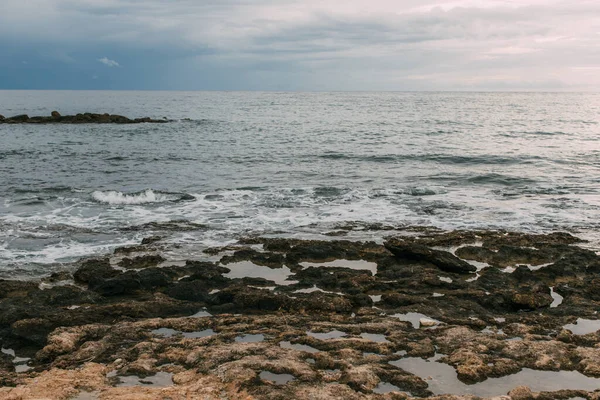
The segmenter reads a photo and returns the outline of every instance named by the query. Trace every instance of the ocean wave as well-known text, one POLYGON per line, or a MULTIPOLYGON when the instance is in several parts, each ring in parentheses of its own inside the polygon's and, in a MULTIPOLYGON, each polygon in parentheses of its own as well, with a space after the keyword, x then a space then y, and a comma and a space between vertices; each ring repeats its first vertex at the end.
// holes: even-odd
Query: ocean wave
POLYGON ((423 154, 390 154, 368 155, 359 155, 339 153, 327 153, 318 156, 319 158, 331 160, 348 160, 360 162, 387 163, 408 162, 433 162, 443 164, 460 164, 483 165, 496 164, 500 165, 517 164, 528 164, 542 159, 542 157, 529 155, 521 157, 513 157, 489 154, 479 155, 458 155, 429 153, 423 154))
POLYGON ((166 193, 158 191, 153 191, 151 188, 144 191, 130 194, 116 191, 94 191, 91 196, 93 200, 102 203, 113 205, 134 205, 169 202, 174 202, 188 200, 194 200, 193 196, 187 194, 173 193, 166 193))

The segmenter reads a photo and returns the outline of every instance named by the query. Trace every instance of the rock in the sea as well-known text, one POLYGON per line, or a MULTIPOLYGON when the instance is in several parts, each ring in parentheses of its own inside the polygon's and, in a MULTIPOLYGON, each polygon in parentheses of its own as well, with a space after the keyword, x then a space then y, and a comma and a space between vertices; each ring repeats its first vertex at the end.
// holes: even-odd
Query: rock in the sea
POLYGON ((2 115, 0 115, 0 121, 4 121, 5 119, 6 118, 2 115))
POLYGON ((26 123, 47 124, 54 123, 75 124, 88 123, 103 124, 110 123, 119 124, 142 123, 163 123, 170 122, 170 120, 164 119, 154 119, 147 117, 132 119, 119 115, 88 113, 81 113, 74 115, 67 115, 63 116, 57 111, 52 111, 51 116, 38 116, 30 117, 24 114, 8 118, 0 118, 0 123, 9 123, 13 124, 18 123, 26 123))
POLYGON ((445 251, 432 249, 426 246, 412 243, 394 242, 386 242, 385 247, 398 258, 409 260, 429 262, 444 271, 461 274, 468 274, 476 271, 476 267, 462 260, 450 253, 445 251))
POLYGON ((23 115, 18 115, 11 117, 5 119, 5 122, 15 123, 26 122, 29 120, 29 116, 25 114, 21 114, 23 115))

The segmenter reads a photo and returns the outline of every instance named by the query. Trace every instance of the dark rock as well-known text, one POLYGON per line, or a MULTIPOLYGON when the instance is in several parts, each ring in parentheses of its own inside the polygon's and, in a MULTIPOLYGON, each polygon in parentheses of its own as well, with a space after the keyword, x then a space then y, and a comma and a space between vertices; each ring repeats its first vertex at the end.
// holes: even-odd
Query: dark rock
POLYGON ((21 114, 23 115, 19 115, 11 117, 5 119, 5 122, 19 123, 20 122, 26 122, 29 120, 29 116, 25 114, 21 114))
POLYGON ((27 340, 41 346, 45 345, 47 340, 47 336, 57 325, 44 318, 31 318, 17 321, 11 327, 12 334, 16 336, 27 340))
POLYGON ((188 278, 184 278, 183 281, 187 281, 200 280, 205 281, 212 287, 221 287, 225 284, 229 283, 230 279, 223 277, 222 274, 230 272, 230 269, 208 262, 190 261, 186 261, 186 268, 190 269, 191 274, 188 278))
POLYGON ((167 273, 160 268, 147 268, 138 272, 138 274, 142 287, 147 290, 153 290, 159 288, 168 286, 171 282, 171 278, 167 274, 167 273))
POLYGON ((119 115, 88 113, 81 113, 74 115, 61 116, 61 114, 56 111, 52 111, 51 116, 34 116, 30 118, 26 115, 18 115, 13 117, 0 119, 0 122, 9 123, 65 123, 69 124, 90 123, 112 123, 119 124, 142 123, 163 123, 170 122, 170 120, 164 119, 154 119, 147 117, 132 119, 119 115))
POLYGON ((76 282, 83 283, 93 286, 100 283, 102 280, 111 278, 120 274, 118 271, 111 267, 108 257, 103 259, 92 259, 84 261, 81 266, 73 275, 76 282))
MULTIPOLYGON (((208 289, 206 283, 198 280, 194 281, 189 281, 179 282, 169 287, 164 293, 175 299, 182 300, 200 302, 205 302, 209 301, 210 297, 208 293, 208 289)), ((231 302, 232 299, 227 299, 227 302, 231 302)))
POLYGON ((4 121, 5 119, 6 118, 2 115, 0 115, 0 121, 4 121))
POLYGON ((160 255, 145 255, 132 258, 123 258, 118 264, 120 267, 128 269, 141 269, 155 266, 165 261, 165 259, 160 255))
POLYGON ((95 303, 101 300, 96 293, 81 289, 77 287, 69 285, 64 286, 57 286, 44 290, 42 290, 36 293, 36 300, 46 305, 57 306, 64 306, 87 303, 95 303))
POLYGON ((282 309, 288 309, 291 305, 292 301, 289 297, 271 292, 270 290, 266 290, 250 288, 246 288, 236 291, 233 298, 233 302, 239 309, 246 310, 253 310, 274 311, 282 309))
POLYGON ((163 239, 162 238, 161 236, 151 236, 149 237, 143 238, 141 244, 144 245, 148 245, 159 241, 163 239))
POLYGON ((42 279, 45 282, 54 283, 68 280, 72 278, 72 274, 67 271, 61 271, 57 272, 53 272, 49 277, 42 279))
POLYGON ((0 298, 23 297, 28 296, 29 292, 33 291, 38 289, 38 284, 32 282, 26 281, 22 281, 0 280, 0 298))
POLYGON ((140 275, 134 271, 129 271, 109 279, 102 279, 101 280, 89 288, 107 297, 119 295, 131 294, 143 288, 142 281, 140 275))
POLYGON ((285 260, 284 255, 277 253, 267 253, 259 252, 253 249, 244 249, 233 252, 235 253, 231 256, 222 256, 221 263, 225 265, 236 262, 248 260, 255 264, 272 268, 278 268, 282 267, 285 260))
POLYGON ((400 307, 415 304, 419 302, 419 299, 409 295, 397 293, 386 293, 382 295, 381 302, 387 305, 400 307))
POLYGON ((443 271, 462 274, 472 273, 476 271, 476 267, 462 260, 448 252, 444 251, 431 249, 423 245, 413 244, 408 244, 400 242, 386 242, 385 247, 397 257, 403 259, 428 262, 434 265, 443 271))
POLYGON ((549 288, 545 288, 545 292, 543 288, 535 288, 526 292, 521 291, 517 292, 510 292, 505 295, 505 298, 509 305, 518 310, 533 310, 549 306, 553 301, 549 288))

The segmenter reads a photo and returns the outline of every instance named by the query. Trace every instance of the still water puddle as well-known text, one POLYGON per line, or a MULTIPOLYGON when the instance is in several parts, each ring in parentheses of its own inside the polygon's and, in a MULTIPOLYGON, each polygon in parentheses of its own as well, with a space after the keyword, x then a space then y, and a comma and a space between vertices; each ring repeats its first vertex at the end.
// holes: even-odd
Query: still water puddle
POLYGON ((383 394, 393 392, 397 392, 406 393, 401 391, 398 387, 390 383, 381 381, 373 390, 373 392, 379 394, 383 394))
POLYGON ((197 318, 206 317, 210 317, 213 315, 208 312, 209 311, 204 310, 200 310, 200 311, 190 316, 191 317, 197 318))
POLYGON ((562 296, 554 291, 554 287, 550 287, 551 295, 553 299, 553 301, 550 306, 550 308, 555 308, 562 304, 563 300, 563 296, 562 296))
POLYGON ((398 318, 402 321, 410 322, 415 329, 419 329, 421 326, 426 327, 433 326, 439 324, 440 322, 425 315, 420 313, 411 312, 403 314, 399 313, 390 315, 390 317, 398 318))
POLYGON ((238 336, 235 338, 235 342, 242 343, 254 343, 263 342, 264 340, 264 335, 262 334, 247 334, 242 336, 238 336))
POLYGON ((324 290, 319 288, 315 285, 313 285, 313 287, 305 289, 299 289, 293 292, 294 293, 303 293, 307 294, 315 292, 329 293, 332 294, 341 295, 343 296, 345 294, 338 292, 333 292, 324 290))
POLYGON ((294 274, 288 267, 284 266, 280 268, 271 268, 258 265, 248 261, 243 261, 241 262, 233 263, 225 265, 226 268, 230 269, 230 273, 223 274, 223 276, 231 279, 252 278, 262 278, 274 282, 279 285, 286 286, 297 283, 297 281, 288 280, 288 278, 294 274))
POLYGON ((389 343, 389 342, 386 338, 386 336, 382 334, 362 333, 361 332, 360 336, 365 339, 378 343, 389 343))
MULTIPOLYGON (((118 382, 115 386, 119 387, 143 386, 158 387, 166 387, 174 385, 172 379, 173 374, 165 372, 157 372, 155 375, 142 378, 136 375, 124 376, 117 376, 118 382)), ((106 377, 110 377, 111 373, 106 377)), ((116 374, 111 375, 116 377, 116 374)))
POLYGON ((274 373, 267 371, 262 371, 259 375, 260 379, 271 381, 275 382, 278 385, 283 385, 287 384, 287 383, 295 380, 294 376, 290 374, 280 374, 274 373))
POLYGON ((540 391, 553 391, 565 389, 582 390, 596 390, 600 385, 600 378, 590 378, 576 371, 541 371, 524 368, 518 373, 499 378, 491 378, 479 383, 468 385, 458 380, 455 369, 451 366, 437 361, 443 355, 438 355, 427 360, 412 357, 389 362, 391 364, 420 377, 428 383, 428 389, 437 395, 443 394, 470 395, 485 397, 499 396, 504 395, 516 387, 522 385, 527 386, 535 392, 540 391))
POLYGON ((181 335, 186 338, 200 338, 207 337, 217 334, 212 329, 208 329, 200 331, 188 332, 184 332, 176 330, 169 328, 160 328, 151 331, 151 333, 155 335, 159 335, 165 337, 170 337, 174 336, 181 335))
POLYGON ((373 262, 370 262, 362 260, 350 260, 341 259, 330 262, 321 263, 303 262, 299 264, 304 268, 311 267, 336 267, 347 268, 355 270, 369 270, 374 276, 377 272, 377 264, 373 262))
POLYGON ((33 369, 26 364, 30 361, 30 358, 17 356, 14 350, 9 348, 8 349, 4 348, 0 348, 0 352, 8 355, 13 357, 12 362, 17 373, 30 371, 28 370, 33 369))
POLYGON ((600 330, 600 320, 593 320, 578 318, 575 324, 568 324, 563 326, 564 329, 570 330, 573 334, 578 335, 583 335, 595 332, 600 330))
POLYGON ((279 344, 281 348, 291 349, 299 351, 303 351, 309 353, 317 353, 321 351, 309 345, 297 344, 292 344, 291 342, 287 341, 283 341, 279 343, 279 344))
POLYGON ((320 340, 335 339, 341 338, 346 336, 348 335, 344 332, 338 330, 334 330, 329 332, 323 333, 308 331, 306 333, 307 335, 315 338, 320 340))

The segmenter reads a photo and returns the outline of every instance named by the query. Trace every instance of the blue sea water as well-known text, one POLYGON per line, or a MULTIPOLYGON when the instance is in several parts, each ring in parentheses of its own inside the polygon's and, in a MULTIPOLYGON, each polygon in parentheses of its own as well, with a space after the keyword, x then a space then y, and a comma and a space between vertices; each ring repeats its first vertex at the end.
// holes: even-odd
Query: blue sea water
POLYGON ((66 115, 85 111, 173 119, 169 124, 109 125, 0 125, 0 277, 39 277, 83 256, 102 254, 124 244, 138 243, 143 237, 158 233, 173 245, 172 258, 194 255, 209 246, 224 244, 252 234, 330 238, 325 234, 351 224, 358 228, 347 236, 353 239, 381 240, 394 229, 419 224, 447 229, 497 228, 531 232, 569 231, 591 240, 590 246, 599 248, 600 194, 600 94, 566 93, 343 93, 0 91, 0 115, 49 115, 54 109, 66 115), (386 229, 361 229, 377 223, 385 225, 386 229), (163 223, 177 221, 177 229, 163 223))

